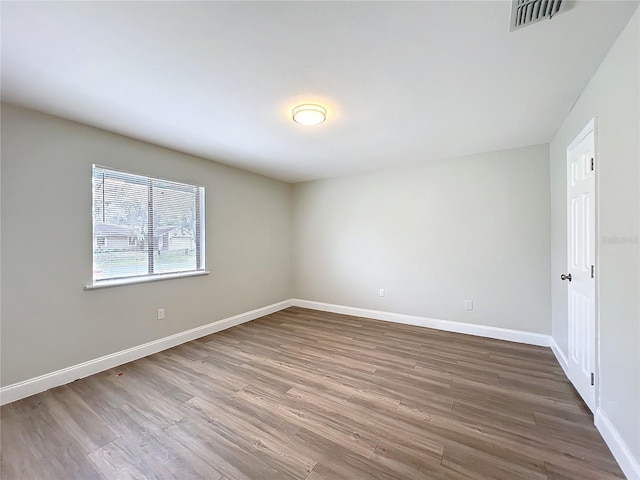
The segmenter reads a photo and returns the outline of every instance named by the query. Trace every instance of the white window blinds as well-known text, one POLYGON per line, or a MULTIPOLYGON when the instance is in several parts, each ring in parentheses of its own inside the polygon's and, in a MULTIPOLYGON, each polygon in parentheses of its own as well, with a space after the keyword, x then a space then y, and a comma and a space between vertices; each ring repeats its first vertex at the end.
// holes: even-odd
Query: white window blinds
POLYGON ((144 176, 93 165, 93 283, 98 285, 101 281, 184 272, 204 271, 204 187, 144 176))

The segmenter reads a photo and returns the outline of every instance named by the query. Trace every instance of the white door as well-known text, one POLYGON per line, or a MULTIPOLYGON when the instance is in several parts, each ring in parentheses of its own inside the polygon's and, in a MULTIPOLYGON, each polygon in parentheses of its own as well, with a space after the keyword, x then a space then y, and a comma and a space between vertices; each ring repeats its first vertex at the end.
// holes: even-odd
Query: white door
POLYGON ((567 242, 568 265, 566 274, 561 275, 568 287, 568 362, 569 378, 590 409, 595 413, 596 351, 596 298, 595 263, 596 255, 595 168, 597 164, 595 156, 595 122, 593 119, 567 149, 567 242))

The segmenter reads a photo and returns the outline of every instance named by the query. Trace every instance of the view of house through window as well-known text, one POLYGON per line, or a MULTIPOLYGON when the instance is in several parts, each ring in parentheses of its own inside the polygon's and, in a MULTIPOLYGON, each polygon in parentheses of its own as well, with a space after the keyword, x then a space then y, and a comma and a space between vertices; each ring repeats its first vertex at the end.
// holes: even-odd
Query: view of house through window
POLYGON ((204 187, 191 185, 113 170, 93 165, 93 281, 98 284, 100 281, 172 273, 204 270, 204 187))

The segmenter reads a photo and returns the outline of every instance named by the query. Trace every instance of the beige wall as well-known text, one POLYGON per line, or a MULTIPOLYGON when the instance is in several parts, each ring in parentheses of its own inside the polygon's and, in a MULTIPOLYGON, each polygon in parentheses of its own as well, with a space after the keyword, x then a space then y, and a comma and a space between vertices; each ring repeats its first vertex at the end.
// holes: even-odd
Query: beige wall
POLYGON ((553 337, 563 351, 567 353, 567 286, 558 278, 566 268, 566 148, 592 117, 597 117, 596 149, 597 153, 599 239, 597 264, 599 288, 600 343, 599 406, 611 421, 635 456, 640 462, 640 306, 638 302, 640 290, 640 248, 638 240, 640 233, 640 170, 640 65, 640 11, 636 11, 629 24, 614 45, 550 144, 552 229, 551 236, 552 268, 551 273, 553 337))
POLYGON ((291 185, 40 113, 4 104, 2 108, 2 340, 2 385, 8 385, 234 315, 290 298, 292 294, 290 276, 290 219, 291 185), (83 290, 92 275, 91 179, 92 162, 148 175, 201 184, 206 186, 206 262, 211 275, 87 291, 83 290), (157 308, 166 309, 166 319, 156 320, 157 308))
POLYGON ((549 168, 548 145, 541 145, 429 163, 418 166, 294 185, 294 282, 296 298, 547 334, 551 332, 549 286, 549 168), (474 311, 465 311, 464 303, 468 298, 474 301, 474 311), (386 297, 379 297, 379 288, 386 288, 386 297))

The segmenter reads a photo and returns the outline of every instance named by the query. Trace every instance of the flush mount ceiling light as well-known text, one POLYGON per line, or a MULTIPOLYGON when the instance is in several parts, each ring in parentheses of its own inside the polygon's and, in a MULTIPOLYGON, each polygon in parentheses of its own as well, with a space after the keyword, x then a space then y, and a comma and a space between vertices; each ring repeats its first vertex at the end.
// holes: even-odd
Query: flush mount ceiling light
POLYGON ((319 124, 325 121, 327 112, 325 108, 319 105, 313 104, 303 104, 295 107, 292 111, 292 119, 298 124, 310 126, 319 124))

